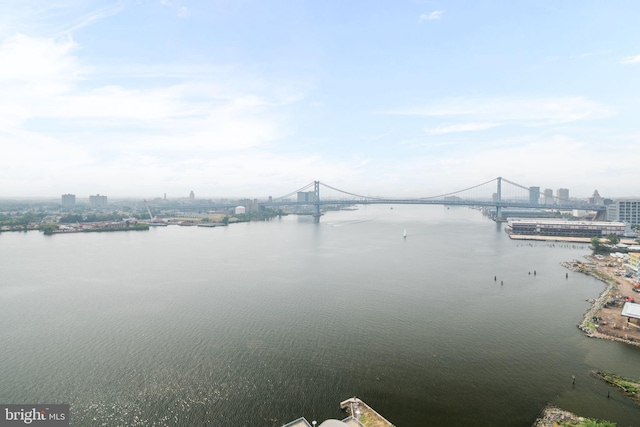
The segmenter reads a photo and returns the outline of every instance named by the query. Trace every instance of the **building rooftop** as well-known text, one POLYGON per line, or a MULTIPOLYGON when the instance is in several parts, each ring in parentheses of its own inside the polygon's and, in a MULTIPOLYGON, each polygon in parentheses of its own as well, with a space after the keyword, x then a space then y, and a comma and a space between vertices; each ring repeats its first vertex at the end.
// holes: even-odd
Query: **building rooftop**
POLYGON ((629 302, 626 302, 623 307, 621 314, 624 316, 633 318, 640 319, 640 304, 633 303, 629 302))

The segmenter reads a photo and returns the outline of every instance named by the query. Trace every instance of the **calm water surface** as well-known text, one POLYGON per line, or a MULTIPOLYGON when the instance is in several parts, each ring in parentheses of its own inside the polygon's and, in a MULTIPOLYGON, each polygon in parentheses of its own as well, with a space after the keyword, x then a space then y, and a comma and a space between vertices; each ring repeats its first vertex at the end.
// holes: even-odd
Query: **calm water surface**
POLYGON ((279 426, 301 416, 311 419, 342 418, 339 402, 356 394, 398 426, 530 426, 541 408, 549 402, 585 416, 610 419, 621 426, 640 426, 640 408, 589 375, 589 370, 604 369, 640 379, 640 348, 587 338, 575 327, 588 305, 603 289, 602 282, 563 269, 558 263, 588 254, 585 245, 512 242, 497 224, 466 208, 367 206, 356 211, 327 213, 317 225, 307 217, 290 216, 268 222, 237 224, 225 228, 173 227, 152 229, 147 232, 97 233, 45 236, 37 232, 0 234, 0 403, 70 403, 73 426, 279 426))

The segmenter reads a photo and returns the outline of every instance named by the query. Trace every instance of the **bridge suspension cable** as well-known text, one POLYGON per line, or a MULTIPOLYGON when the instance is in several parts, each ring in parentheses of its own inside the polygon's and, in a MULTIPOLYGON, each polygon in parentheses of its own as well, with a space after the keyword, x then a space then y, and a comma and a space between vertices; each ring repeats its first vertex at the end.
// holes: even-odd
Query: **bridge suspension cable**
POLYGON ((434 196, 418 198, 421 200, 426 200, 431 199, 442 198, 456 194, 466 191, 468 191, 482 186, 497 180, 497 178, 493 179, 485 182, 468 188, 448 193, 434 196))
POLYGON ((530 191, 530 189, 529 188, 516 183, 509 180, 505 178, 502 178, 503 181, 520 188, 525 190, 530 191))
POLYGON ((314 185, 314 182, 312 182, 299 189, 285 195, 275 198, 271 199, 274 200, 274 201, 286 198, 292 196, 309 188, 314 185))
MULTIPOLYGON (((556 202, 554 203, 563 203, 570 204, 572 200, 563 198, 556 196, 551 195, 550 197, 556 202)), ((529 188, 516 183, 504 178, 502 178, 503 181, 527 191, 527 192, 531 192, 531 189, 529 188)), ((545 197, 549 197, 547 196, 545 195, 545 197)))
MULTIPOLYGON (((453 195, 474 189, 490 183, 496 181, 497 177, 493 179, 483 183, 460 190, 435 196, 431 196, 418 198, 418 200, 425 200, 441 198, 453 195)), ((353 193, 338 189, 327 184, 320 182, 323 186, 338 192, 352 196, 361 198, 365 199, 376 200, 404 200, 402 199, 384 198, 368 196, 365 196, 353 193)), ((522 188, 526 188, 521 186, 522 188)))
POLYGON ((387 200, 389 199, 375 197, 359 195, 357 194, 338 189, 327 184, 321 182, 320 184, 332 190, 345 194, 360 198, 370 199, 377 200, 387 200))

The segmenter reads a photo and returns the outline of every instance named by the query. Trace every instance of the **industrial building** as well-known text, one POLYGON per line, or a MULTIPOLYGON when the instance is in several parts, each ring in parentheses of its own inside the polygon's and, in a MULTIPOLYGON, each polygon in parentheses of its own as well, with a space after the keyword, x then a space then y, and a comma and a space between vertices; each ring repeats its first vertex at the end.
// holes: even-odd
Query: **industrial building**
POLYGON ((612 234, 623 236, 627 230, 627 225, 621 222, 581 221, 553 220, 534 219, 510 219, 506 229, 508 233, 518 235, 531 235, 552 236, 575 237, 583 237, 587 238, 596 237, 603 237, 612 234))

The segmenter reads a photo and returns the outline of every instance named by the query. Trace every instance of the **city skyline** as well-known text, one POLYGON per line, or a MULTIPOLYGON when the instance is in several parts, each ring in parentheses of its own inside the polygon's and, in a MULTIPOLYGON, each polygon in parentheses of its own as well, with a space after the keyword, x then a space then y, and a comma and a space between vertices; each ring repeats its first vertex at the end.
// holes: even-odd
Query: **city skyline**
POLYGON ((636 2, 561 4, 555 2, 421 1, 383 2, 273 2, 241 1, 188 2, 183 0, 14 2, 0 0, 0 89, 4 94, 0 101, 0 198, 104 194, 110 197, 187 197, 192 189, 198 198, 281 196, 316 179, 356 193, 424 197, 454 191, 501 176, 526 186, 570 190, 571 197, 586 198, 596 189, 606 198, 638 197, 636 160, 640 152, 635 114, 640 100, 640 88, 634 83, 640 70, 640 49, 635 20, 640 8, 636 2))

